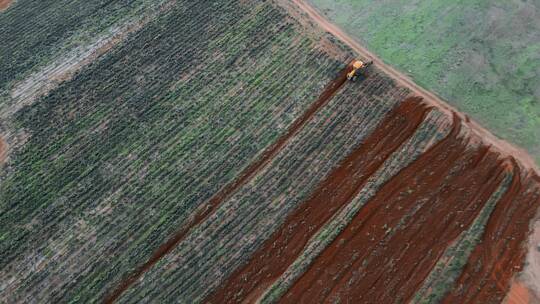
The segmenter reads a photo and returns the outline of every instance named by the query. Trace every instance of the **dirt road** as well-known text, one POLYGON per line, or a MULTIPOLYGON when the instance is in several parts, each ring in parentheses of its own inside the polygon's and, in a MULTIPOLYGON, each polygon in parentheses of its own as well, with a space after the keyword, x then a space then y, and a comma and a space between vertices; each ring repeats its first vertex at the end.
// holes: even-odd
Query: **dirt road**
POLYGON ((305 13, 322 28, 342 41, 362 57, 371 59, 377 68, 392 77, 400 84, 408 88, 415 94, 423 98, 427 102, 450 114, 452 112, 458 114, 464 123, 471 126, 471 129, 481 137, 487 144, 491 145, 503 155, 510 155, 516 158, 521 165, 526 169, 534 170, 540 176, 540 170, 530 155, 522 149, 514 146, 507 142, 498 138, 470 118, 448 104, 439 97, 416 84, 409 78, 390 66, 384 63, 381 59, 376 56, 323 16, 313 7, 304 0, 289 0, 305 13))
POLYGON ((346 81, 346 75, 352 69, 350 64, 340 71, 337 78, 330 83, 328 85, 316 101, 298 118, 293 123, 283 135, 274 143, 263 152, 259 159, 251 164, 231 183, 227 185, 215 195, 207 202, 189 219, 187 224, 179 229, 169 240, 161 245, 144 264, 141 265, 130 274, 112 291, 108 294, 103 303, 113 303, 132 285, 147 271, 153 266, 162 258, 180 244, 192 229, 200 224, 218 209, 222 202, 226 200, 234 192, 249 181, 252 177, 269 163, 281 150, 290 139, 301 130, 304 125, 312 119, 316 112, 326 104, 346 81))
POLYGON ((13 0, 0 0, 0 11, 6 10, 11 4, 13 0))
POLYGON ((268 282, 275 282, 300 255, 313 236, 327 223, 330 218, 352 200, 363 187, 368 180, 391 156, 398 149, 413 135, 425 118, 430 109, 417 97, 410 98, 402 103, 389 115, 383 120, 378 128, 327 177, 307 200, 288 216, 281 228, 272 234, 257 251, 249 262, 232 274, 225 283, 204 302, 211 303, 244 303, 255 302, 268 287, 268 282))

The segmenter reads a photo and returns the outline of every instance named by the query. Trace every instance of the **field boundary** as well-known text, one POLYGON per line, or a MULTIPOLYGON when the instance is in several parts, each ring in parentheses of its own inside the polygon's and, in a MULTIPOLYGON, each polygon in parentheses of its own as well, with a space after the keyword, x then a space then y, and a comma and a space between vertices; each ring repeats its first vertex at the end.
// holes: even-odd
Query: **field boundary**
MULTIPOLYGON (((435 106, 440 110, 449 114, 455 113, 461 118, 462 122, 470 127, 471 131, 476 134, 485 142, 492 145, 495 150, 503 155, 509 155, 515 157, 519 164, 526 169, 534 171, 535 175, 540 175, 540 169, 532 157, 525 150, 497 137, 478 123, 473 120, 467 115, 461 112, 433 93, 421 87, 408 77, 394 68, 388 65, 381 59, 367 49, 321 14, 318 10, 305 0, 279 0, 276 2, 290 12, 292 6, 300 10, 309 18, 320 26, 324 30, 331 34, 349 47, 361 57, 368 58, 374 62, 374 66, 392 78, 399 84, 410 89, 415 94, 425 99, 423 100, 435 106)), ((297 14, 290 14, 299 18, 297 14)))
POLYGON ((122 281, 120 282, 114 290, 107 294, 103 302, 108 304, 113 303, 148 270, 153 266, 162 258, 176 248, 194 228, 203 222, 212 214, 217 210, 221 203, 231 196, 235 191, 245 184, 272 160, 281 150, 290 139, 299 132, 302 128, 335 94, 343 85, 347 80, 346 75, 351 69, 351 63, 341 70, 336 78, 327 85, 317 100, 299 117, 295 120, 285 133, 278 138, 272 145, 265 149, 261 156, 242 171, 237 178, 223 188, 218 192, 208 201, 202 205, 188 221, 188 223, 182 227, 170 238, 156 249, 148 260, 143 264, 138 267, 122 281))

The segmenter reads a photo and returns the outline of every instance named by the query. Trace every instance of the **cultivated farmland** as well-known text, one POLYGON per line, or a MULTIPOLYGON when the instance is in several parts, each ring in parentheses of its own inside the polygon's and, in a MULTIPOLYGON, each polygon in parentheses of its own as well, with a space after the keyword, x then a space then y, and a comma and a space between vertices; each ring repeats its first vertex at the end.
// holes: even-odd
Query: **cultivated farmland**
POLYGON ((540 165, 540 44, 540 1, 446 0, 419 1, 383 0, 379 1, 361 0, 307 0, 352 36, 358 39, 381 58, 409 75, 422 86, 437 93, 500 136, 527 149, 540 165))
MULTIPOLYGON (((98 55, 77 57, 72 75, 43 90, 35 80, 36 94, 4 96, 7 103, 21 105, 9 108, 3 136, 8 144, 0 183, 0 301, 9 303, 46 302, 190 303, 277 302, 332 302, 401 303, 410 299, 422 302, 502 302, 512 278, 523 266, 529 226, 540 203, 540 183, 534 172, 492 143, 486 142, 465 117, 414 95, 412 91, 376 67, 357 83, 345 81, 353 51, 316 26, 288 1, 214 1, 170 1, 150 13, 135 12, 138 23, 98 55)), ((17 8, 32 10, 32 2, 20 0, 6 12, 15 12, 17 8)), ((21 83, 34 77, 21 71, 21 83)), ((15 82, 6 81, 11 93, 15 82)))

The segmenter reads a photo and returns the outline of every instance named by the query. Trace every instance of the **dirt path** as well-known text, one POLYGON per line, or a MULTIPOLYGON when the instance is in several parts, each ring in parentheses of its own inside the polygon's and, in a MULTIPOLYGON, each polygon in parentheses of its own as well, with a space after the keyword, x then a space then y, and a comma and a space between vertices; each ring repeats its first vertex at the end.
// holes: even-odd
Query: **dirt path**
POLYGON ((240 173, 237 179, 223 188, 208 201, 203 204, 180 230, 175 233, 169 240, 161 245, 144 264, 140 265, 135 271, 130 274, 105 298, 104 303, 113 303, 132 285, 147 271, 154 265, 164 256, 170 252, 188 235, 190 231, 204 221, 219 208, 222 202, 228 198, 233 193, 247 182, 271 161, 285 145, 315 114, 321 108, 326 104, 346 81, 346 74, 351 70, 351 66, 347 65, 339 74, 337 78, 330 83, 319 97, 307 110, 303 115, 296 119, 286 132, 274 143, 263 152, 260 158, 256 160, 240 173))
POLYGON ((379 58, 361 45, 338 27, 324 17, 313 7, 304 0, 289 0, 316 22, 319 26, 339 39, 350 47, 361 56, 373 60, 376 67, 393 78, 400 84, 408 88, 415 94, 421 97, 426 101, 449 113, 457 113, 464 122, 471 126, 472 131, 479 135, 488 144, 490 144, 504 155, 510 155, 514 157, 527 169, 533 170, 540 175, 540 170, 530 155, 522 149, 514 146, 507 142, 496 137, 490 132, 472 120, 467 116, 445 102, 439 97, 415 84, 412 80, 392 67, 386 64, 379 58))
MULTIPOLYGON (((536 180, 528 176, 522 177, 519 167, 512 157, 503 157, 488 144, 470 144, 476 141, 458 115, 454 115, 451 133, 424 153, 416 160, 383 185, 339 235, 321 253, 279 299, 279 303, 328 303, 332 302, 369 303, 375 298, 380 303, 409 302, 448 247, 464 231, 468 230, 492 196, 501 187, 506 176, 512 174, 512 183, 498 202, 480 244, 476 246, 463 273, 446 298, 444 303, 496 303, 503 299, 513 277, 522 267, 524 251, 523 244, 527 235, 529 222, 539 201, 540 190, 536 188, 536 180)), ((332 216, 349 203, 370 177, 402 143, 412 135, 429 110, 419 97, 407 99, 385 117, 372 134, 320 183, 310 197, 289 214, 279 229, 270 236, 246 263, 228 277, 223 284, 206 299, 204 303, 253 303, 270 291, 269 287, 300 257, 307 244, 332 216)))
POLYGON ((5 10, 12 4, 13 0, 0 0, 0 11, 4 11, 5 10))
MULTIPOLYGON (((522 283, 518 281, 514 281, 511 286, 510 290, 504 302, 506 304, 527 304, 531 303, 531 295, 529 289, 522 283)), ((532 302, 535 303, 537 302, 532 302)))
POLYGON ((516 172, 512 184, 501 200, 497 204, 489 219, 480 243, 475 248, 471 254, 461 274, 452 291, 446 297, 442 303, 492 303, 503 299, 509 290, 513 276, 523 270, 526 253, 525 244, 529 234, 531 221, 540 202, 540 188, 537 180, 528 175, 522 179, 516 162, 512 159, 516 172))
POLYGON ((258 299, 268 286, 267 282, 273 282, 296 260, 312 237, 326 224, 329 219, 356 196, 371 175, 379 169, 392 154, 399 147, 412 136, 424 119, 430 109, 421 102, 421 98, 410 98, 402 103, 380 123, 379 127, 368 137, 364 143, 343 160, 339 166, 325 178, 310 197, 299 206, 289 215, 280 229, 273 233, 256 252, 247 264, 236 271, 210 296, 203 302, 212 303, 230 303, 253 302, 258 299))
POLYGON ((0 165, 2 165, 4 163, 7 152, 6 144, 2 138, 1 136, 0 138, 0 165))

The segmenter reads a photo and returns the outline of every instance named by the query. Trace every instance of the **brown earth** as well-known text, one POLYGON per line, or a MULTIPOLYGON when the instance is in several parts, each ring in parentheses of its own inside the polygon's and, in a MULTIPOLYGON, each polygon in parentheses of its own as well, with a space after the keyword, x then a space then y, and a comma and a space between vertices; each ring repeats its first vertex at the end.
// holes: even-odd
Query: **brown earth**
POLYGON ((257 294, 265 289, 268 281, 275 281, 298 257, 312 236, 341 208, 353 199, 371 175, 376 172, 389 156, 405 142, 416 130, 429 110, 427 106, 421 102, 421 98, 410 98, 398 106, 380 125, 376 130, 357 150, 352 153, 319 185, 310 198, 289 215, 280 229, 273 234, 258 250, 246 265, 232 274, 229 278, 207 301, 213 303, 238 303, 258 298, 257 294))
MULTIPOLYGON (((388 182, 377 193, 360 211, 344 230, 316 259, 280 300, 285 303, 341 302, 354 303, 401 303, 410 300, 449 245, 464 231, 468 229, 493 193, 498 189, 507 174, 513 174, 513 183, 493 212, 483 242, 475 248, 475 252, 494 252, 487 257, 483 254, 487 272, 473 272, 472 276, 482 283, 473 282, 467 292, 446 298, 447 303, 462 303, 474 299, 478 303, 502 301, 513 276, 520 268, 523 261, 523 250, 519 249, 527 234, 529 221, 540 201, 534 187, 538 182, 528 176, 521 176, 519 165, 511 158, 504 158, 488 144, 473 144, 476 135, 462 132, 462 128, 470 128, 455 114, 452 132, 388 182), (499 240, 514 238, 504 251, 491 241, 492 233, 500 233, 499 240), (489 286, 495 284, 503 293, 490 292, 489 286), (504 252, 504 257, 496 256, 496 252, 504 252)), ((262 245, 246 264, 232 274, 225 283, 205 301, 212 303, 229 303, 254 302, 300 255, 310 239, 340 208, 348 203, 367 179, 415 130, 428 108, 416 98, 405 101, 382 121, 378 129, 334 171, 320 185, 310 198, 290 215, 280 229, 262 245), (360 169, 370 173, 359 176, 360 169)), ((472 253, 469 264, 474 263, 476 254, 472 253)))
MULTIPOLYGON (((462 128, 468 128, 458 115, 454 115, 453 131, 387 183, 377 193, 360 211, 344 230, 316 259, 279 301, 285 303, 343 302, 354 303, 398 303, 409 301, 450 244, 464 231, 468 229, 493 193, 498 189, 507 174, 513 174, 513 183, 497 206, 490 221, 483 241, 473 252, 493 252, 486 262, 486 272, 472 272, 482 284, 475 282, 466 286, 482 293, 469 303, 501 302, 512 278, 523 262, 523 252, 519 246, 527 235, 530 218, 538 204, 538 192, 533 188, 537 182, 533 178, 521 176, 519 165, 511 158, 502 158, 499 152, 484 144, 472 144, 475 135, 461 132, 462 128), (490 234, 500 232, 500 244, 508 244, 505 251, 490 242, 490 234), (484 286, 498 285, 501 293, 483 293, 484 286), (508 243, 506 235, 510 235, 515 239, 508 243), (512 209, 507 218, 499 213, 508 214, 508 209, 512 209), (495 252, 501 252, 504 256, 496 256, 495 252), (513 207, 507 206, 513 200, 513 207), (521 186, 522 180, 528 184, 521 186)), ((340 208, 348 203, 366 180, 402 142, 413 133, 428 108, 416 99, 408 99, 392 112, 372 135, 321 183, 313 195, 288 217, 282 227, 263 244, 245 265, 231 275, 225 283, 205 301, 211 303, 229 303, 254 302, 300 255, 310 239, 340 208), (359 175, 364 169, 367 175, 359 175)), ((452 294, 457 291, 456 298, 450 296, 445 300, 449 303, 467 303, 472 292, 461 294, 456 286, 452 294)), ((476 259, 473 253, 470 260, 476 259)))
POLYGON ((433 268, 445 250, 460 233, 469 227, 491 195, 499 186, 504 176, 511 168, 509 163, 500 159, 498 153, 491 151, 487 145, 470 149, 468 138, 460 136, 461 121, 456 117, 452 133, 425 153, 419 159, 402 171, 379 190, 374 198, 364 206, 349 225, 315 261, 283 298, 283 302, 291 303, 328 302, 338 301, 360 303, 369 303, 376 300, 380 303, 401 303, 409 301, 433 268))
POLYGON ((335 80, 328 84, 319 97, 306 111, 303 115, 296 119, 284 134, 274 143, 263 152, 259 159, 247 167, 234 181, 223 188, 208 201, 200 207, 184 226, 179 229, 170 239, 159 247, 152 255, 148 261, 138 267, 135 271, 130 274, 105 298, 104 303, 113 303, 132 285, 147 271, 154 265, 164 256, 175 248, 188 234, 192 229, 201 223, 217 210, 221 203, 226 199, 240 187, 250 180, 253 176, 268 164, 291 138, 313 117, 318 110, 326 104, 341 86, 345 83, 347 74, 351 69, 351 63, 340 72, 335 80))
MULTIPOLYGON (((277 0, 280 4, 290 11, 300 10, 323 29, 333 35, 347 45, 361 56, 373 60, 375 66, 382 71, 393 78, 398 83, 408 88, 417 95, 424 98, 425 101, 436 106, 441 110, 451 113, 455 113, 471 127, 472 131, 482 138, 486 143, 491 145, 497 150, 506 155, 512 156, 519 160, 520 164, 527 168, 535 171, 537 175, 540 174, 540 170, 533 159, 527 152, 520 148, 514 146, 505 141, 498 138, 464 114, 461 113, 439 97, 414 83, 410 78, 383 62, 380 58, 376 56, 323 16, 312 6, 304 0, 277 0)), ((291 15, 301 18, 298 13, 291 13, 291 15)))
POLYGON ((0 0, 0 11, 6 10, 8 7, 12 4, 13 0, 0 0))
POLYGON ((514 161, 515 176, 511 187, 496 206, 488 222, 480 243, 472 253, 454 288, 444 301, 444 303, 487 303, 502 301, 509 290, 514 275, 522 270, 526 254, 525 244, 530 231, 530 223, 535 215, 540 203, 538 176, 527 174, 522 178, 519 167, 514 161))

